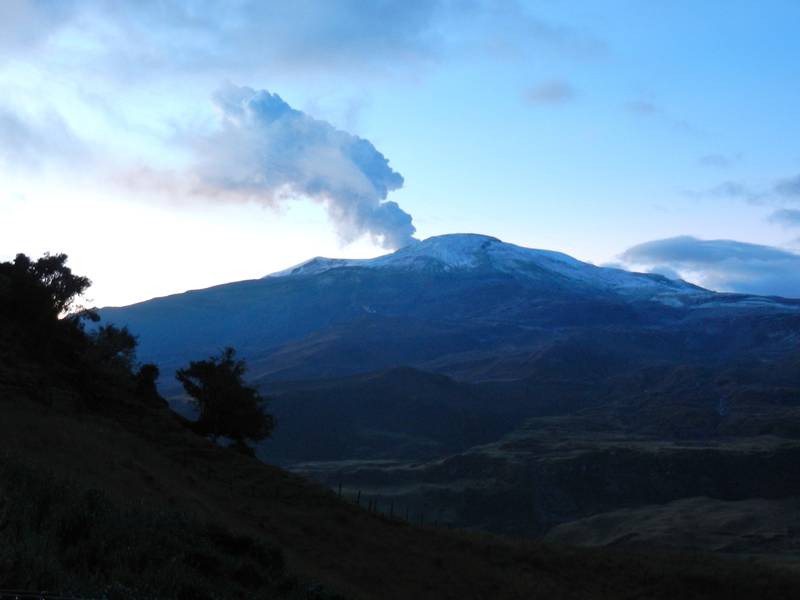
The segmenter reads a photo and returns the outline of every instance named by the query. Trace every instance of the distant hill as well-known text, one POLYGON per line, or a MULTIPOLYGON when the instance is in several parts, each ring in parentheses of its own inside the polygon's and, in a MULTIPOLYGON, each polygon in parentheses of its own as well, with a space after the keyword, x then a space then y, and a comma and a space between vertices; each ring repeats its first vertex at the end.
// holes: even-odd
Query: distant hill
POLYGON ((493 441, 516 426, 525 414, 520 409, 506 403, 492 404, 486 391, 479 386, 457 382, 447 376, 406 368, 398 368, 387 371, 338 379, 283 384, 270 389, 274 396, 269 406, 282 425, 274 437, 261 445, 261 455, 270 462, 292 462, 314 460, 428 458, 465 450, 475 445, 493 441))

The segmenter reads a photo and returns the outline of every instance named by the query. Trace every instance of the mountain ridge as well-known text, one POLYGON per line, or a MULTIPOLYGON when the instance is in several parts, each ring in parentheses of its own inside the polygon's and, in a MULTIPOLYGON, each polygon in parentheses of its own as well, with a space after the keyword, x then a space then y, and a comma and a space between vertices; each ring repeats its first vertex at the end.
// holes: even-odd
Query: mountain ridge
POLYGON ((440 269, 444 271, 489 269, 534 278, 549 274, 592 285, 615 289, 656 288, 685 293, 708 293, 705 289, 682 280, 674 280, 658 274, 633 272, 611 267, 600 267, 581 261, 561 252, 528 248, 504 242, 492 236, 470 233, 436 235, 388 254, 369 259, 330 258, 318 256, 281 271, 266 275, 264 279, 279 277, 320 274, 335 269, 356 267, 386 269, 440 269))
POLYGON ((659 355, 668 360, 692 354, 692 360, 787 346, 795 328, 789 322, 800 318, 800 300, 718 293, 652 274, 637 274, 583 263, 559 253, 521 248, 487 236, 457 234, 429 239, 382 257, 355 262, 319 261, 298 272, 226 284, 98 311, 104 320, 127 326, 139 335, 141 357, 162 366, 165 374, 225 346, 234 346, 251 365, 253 380, 334 377, 407 365, 452 375, 464 380, 524 378, 531 372, 526 356, 536 357, 541 349, 567 339, 605 344, 610 348, 626 339, 631 353, 644 356, 659 355))

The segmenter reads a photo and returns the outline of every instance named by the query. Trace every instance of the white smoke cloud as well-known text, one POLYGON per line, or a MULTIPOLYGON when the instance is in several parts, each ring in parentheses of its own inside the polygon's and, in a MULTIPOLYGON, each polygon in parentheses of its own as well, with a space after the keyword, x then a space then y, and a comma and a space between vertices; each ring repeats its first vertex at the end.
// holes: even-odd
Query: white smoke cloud
POLYGON ((199 193, 218 199, 244 199, 275 206, 297 198, 309 198, 323 204, 343 241, 350 242, 366 234, 385 248, 394 249, 413 243, 415 230, 411 216, 402 210, 396 202, 386 200, 389 192, 403 187, 403 177, 389 166, 389 162, 369 141, 340 130, 291 107, 279 95, 263 90, 227 85, 215 94, 214 101, 222 116, 221 129, 197 142, 197 163, 193 170, 194 179, 199 183, 199 193))

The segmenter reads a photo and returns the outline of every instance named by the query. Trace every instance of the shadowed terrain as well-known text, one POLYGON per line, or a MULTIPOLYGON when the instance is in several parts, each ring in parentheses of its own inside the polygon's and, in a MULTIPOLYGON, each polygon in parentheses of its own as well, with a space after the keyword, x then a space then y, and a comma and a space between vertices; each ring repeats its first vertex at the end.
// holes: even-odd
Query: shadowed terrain
MULTIPOLYGON (((792 501, 800 492, 792 471, 800 438, 800 306, 794 299, 716 293, 667 277, 595 267, 558 253, 517 247, 484 235, 441 236, 373 260, 315 259, 260 280, 239 282, 101 312, 105 318, 140 331, 143 356, 170 370, 186 358, 188 349, 215 352, 222 343, 238 344, 251 366, 250 381, 270 397, 269 407, 280 423, 273 438, 259 445, 258 456, 338 490, 439 523, 517 536, 541 536, 555 526, 609 512, 669 505, 677 500, 707 497, 723 502, 768 499, 792 501)), ((180 413, 192 415, 169 375, 160 388, 180 413)))
MULTIPOLYGON (((52 301, 56 288, 39 280, 38 266, 20 259, 16 265, 3 264, 0 327, 0 431, 6 449, 0 456, 0 526, 7 538, 0 552, 0 584, 7 588, 43 588, 89 597, 130 598, 421 598, 710 598, 795 597, 800 587, 800 576, 790 571, 758 563, 687 554, 629 554, 606 550, 579 549, 449 530, 440 526, 417 526, 387 514, 372 498, 367 509, 332 491, 201 437, 156 394, 147 370, 133 368, 131 337, 122 330, 108 329, 89 334, 75 318, 58 319, 52 301)), ((57 264, 57 275, 69 282, 71 275, 57 264)), ((434 382, 449 390, 451 383, 436 378, 434 382)))
MULTIPOLYGON (((81 397, 62 384, 47 388, 51 403, 31 400, 23 385, 6 371, 0 387, 0 433, 10 451, 2 455, 2 502, 6 527, 18 526, 29 506, 14 500, 20 481, 8 475, 16 469, 47 474, 35 477, 52 491, 47 511, 69 515, 71 499, 102 489, 101 508, 80 509, 92 519, 77 521, 77 538, 92 535, 86 555, 68 554, 73 546, 48 548, 48 563, 32 567, 42 555, 5 550, 0 566, 0 578, 9 585, 37 585, 42 580, 54 590, 63 585, 76 592, 119 583, 121 589, 140 589, 123 561, 148 554, 152 527, 159 528, 159 536, 184 535, 190 547, 177 546, 173 558, 181 563, 181 580, 192 590, 216 582, 205 590, 209 595, 222 584, 211 575, 252 565, 258 576, 241 584, 241 589, 260 589, 253 585, 285 585, 285 597, 319 583, 327 589, 355 598, 597 598, 601 597, 696 598, 794 597, 800 587, 800 577, 753 564, 687 555, 628 555, 611 551, 580 550, 413 526, 366 511, 300 478, 214 445, 186 430, 177 418, 160 408, 143 408, 121 390, 106 398, 100 414, 80 408, 81 397), (118 528, 131 530, 124 519, 91 517, 117 511, 141 530, 114 568, 95 574, 94 553, 119 541, 118 528), (300 577, 300 582, 282 574, 282 559, 265 570, 258 564, 261 545, 279 550, 289 571, 300 577), (179 527, 175 534, 163 531, 167 519, 176 519, 179 527), (58 492, 66 484, 75 496, 58 492), (242 550, 231 553, 225 544, 242 550)), ((231 586, 220 597, 238 597, 231 586)))

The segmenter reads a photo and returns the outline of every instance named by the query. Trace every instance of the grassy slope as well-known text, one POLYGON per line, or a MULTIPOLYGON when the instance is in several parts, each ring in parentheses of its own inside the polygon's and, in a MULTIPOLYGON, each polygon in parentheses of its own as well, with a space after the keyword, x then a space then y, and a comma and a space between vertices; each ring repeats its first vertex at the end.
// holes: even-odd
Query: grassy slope
POLYGON ((629 556, 608 551, 569 549, 409 526, 368 513, 297 477, 215 446, 183 429, 176 419, 161 408, 144 409, 116 402, 113 419, 61 407, 57 393, 54 408, 29 400, 18 390, 0 387, 0 434, 5 451, 0 460, 18 462, 49 471, 73 482, 74 487, 104 489, 115 506, 143 511, 171 511, 251 536, 282 548, 291 571, 353 598, 609 598, 707 598, 798 597, 800 578, 788 572, 773 571, 756 565, 689 556, 629 556))
POLYGON ((800 543, 795 532, 800 531, 800 499, 794 498, 769 500, 764 498, 729 501, 702 497, 679 499, 666 504, 624 509, 599 514, 558 526, 548 532, 546 539, 563 543, 572 543, 595 546, 622 546, 641 550, 654 547, 677 549, 700 548, 716 552, 731 552, 770 555, 772 560, 787 560, 800 565, 800 543))
POLYGON ((249 536, 236 535, 211 523, 199 521, 174 510, 155 511, 137 507, 115 505, 102 491, 86 489, 15 461, 6 459, 0 463, 0 526, 4 542, 0 547, 0 585, 19 590, 56 590, 62 594, 111 600, 179 599, 212 600, 223 598, 268 598, 288 600, 333 598, 319 590, 310 590, 308 586, 287 575, 281 550, 249 536))

